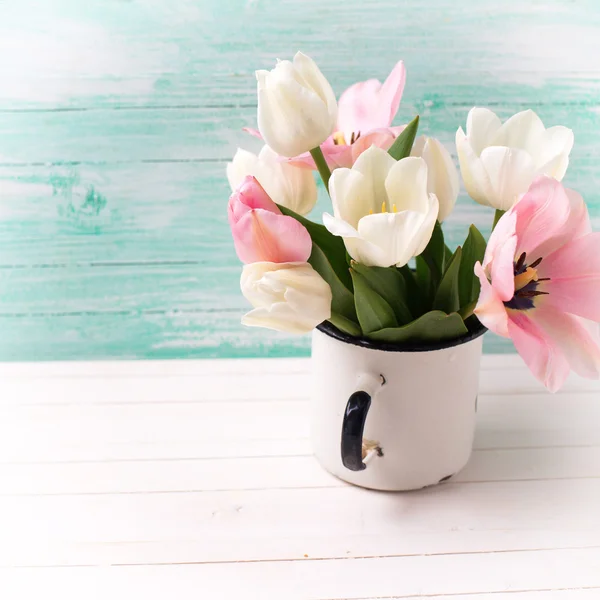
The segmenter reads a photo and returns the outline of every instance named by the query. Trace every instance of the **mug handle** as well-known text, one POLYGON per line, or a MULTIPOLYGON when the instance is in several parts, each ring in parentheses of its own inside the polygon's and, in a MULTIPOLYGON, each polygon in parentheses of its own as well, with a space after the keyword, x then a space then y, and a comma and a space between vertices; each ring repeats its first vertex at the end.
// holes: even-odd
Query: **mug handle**
POLYGON ((376 376, 369 373, 364 373, 359 376, 355 392, 350 395, 346 407, 343 418, 341 436, 341 456, 343 465, 348 469, 354 471, 360 471, 365 469, 367 465, 362 461, 362 449, 364 428, 369 408, 373 399, 385 383, 385 377, 381 375, 376 376))

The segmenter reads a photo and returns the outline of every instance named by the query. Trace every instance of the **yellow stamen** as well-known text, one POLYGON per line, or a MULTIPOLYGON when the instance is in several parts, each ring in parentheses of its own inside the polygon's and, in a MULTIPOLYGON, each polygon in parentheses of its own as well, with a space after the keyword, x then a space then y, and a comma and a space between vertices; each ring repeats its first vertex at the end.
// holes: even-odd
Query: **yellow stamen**
POLYGON ((381 213, 386 213, 387 211, 386 203, 384 200, 382 203, 381 209, 381 213))
POLYGON ((373 209, 370 209, 369 211, 369 215, 373 215, 374 213, 373 209))
POLYGON ((337 131, 332 135, 335 144, 338 145, 347 145, 344 134, 342 131, 337 131))
POLYGON ((397 213, 397 208, 396 204, 393 204, 392 207, 392 211, 393 213, 397 213))
POLYGON ((526 270, 526 271, 514 277, 515 291, 518 291, 524 287, 531 282, 538 280, 538 274, 536 269, 529 267, 526 270))

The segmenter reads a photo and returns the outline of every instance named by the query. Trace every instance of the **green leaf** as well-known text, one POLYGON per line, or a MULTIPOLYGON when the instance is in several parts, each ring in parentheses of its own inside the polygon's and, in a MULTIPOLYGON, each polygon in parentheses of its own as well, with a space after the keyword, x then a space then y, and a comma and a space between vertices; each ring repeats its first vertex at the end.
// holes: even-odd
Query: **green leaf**
POLYGON ((381 329, 368 335, 369 339, 394 343, 399 343, 411 341, 432 342, 459 338, 469 332, 462 319, 457 313, 447 314, 441 311, 430 311, 411 323, 402 327, 381 329))
POLYGON ((395 267, 369 267, 353 262, 352 269, 364 277, 372 289, 388 303, 393 310, 399 324, 409 323, 413 317, 406 304, 406 285, 403 277, 395 267))
POLYGON ((387 152, 396 160, 400 160, 410 155, 414 142, 418 128, 419 120, 418 114, 404 129, 398 136, 387 152))
POLYGON ((358 321, 364 334, 368 334, 374 331, 390 327, 397 327, 398 323, 394 312, 388 303, 378 294, 372 289, 366 279, 354 270, 351 270, 351 275, 354 286, 354 293, 356 312, 358 317, 358 321))
POLYGON ((427 297, 425 296, 416 279, 416 273, 407 265, 397 269, 404 279, 406 290, 406 303, 413 317, 419 317, 427 311, 427 297))
POLYGON ((428 265, 422 255, 415 257, 415 279, 420 289, 422 300, 425 306, 421 312, 426 312, 433 300, 433 296, 435 292, 433 288, 433 282, 430 270, 428 265))
POLYGON ((445 272, 434 297, 433 306, 434 310, 441 310, 449 314, 455 312, 460 308, 459 293, 459 286, 458 282, 460 265, 462 253, 461 247, 459 246, 453 256, 445 272))
POLYGON ((320 247, 326 256, 338 278, 348 290, 352 291, 352 284, 346 261, 346 250, 342 237, 332 235, 323 225, 314 222, 281 205, 277 205, 284 215, 292 217, 302 224, 308 231, 314 244, 320 247))
POLYGON ((480 289, 480 284, 479 279, 474 272, 474 267, 477 261, 482 262, 486 248, 486 242, 483 236, 475 226, 471 224, 468 235, 463 246, 459 274, 459 299, 461 308, 472 302, 477 300, 480 289))
POLYGON ((342 316, 351 321, 358 322, 355 308, 353 295, 343 283, 339 279, 328 258, 323 251, 317 244, 313 242, 312 251, 308 261, 312 266, 330 286, 332 293, 332 311, 342 316))
POLYGON ((420 255, 428 266, 431 277, 432 285, 437 288, 445 269, 445 254, 446 248, 444 240, 444 235, 440 223, 436 221, 430 240, 425 249, 420 255))
POLYGON ((354 322, 338 314, 339 313, 332 312, 331 316, 329 319, 330 322, 341 331, 345 333, 354 337, 360 337, 362 334, 360 327, 354 322))

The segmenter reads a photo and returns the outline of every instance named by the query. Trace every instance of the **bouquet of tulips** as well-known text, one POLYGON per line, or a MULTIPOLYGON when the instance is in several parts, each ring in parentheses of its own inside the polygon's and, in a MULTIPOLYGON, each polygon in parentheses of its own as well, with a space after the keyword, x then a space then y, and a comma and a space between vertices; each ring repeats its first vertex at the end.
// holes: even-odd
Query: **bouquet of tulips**
POLYGON ((456 134, 456 148, 464 186, 474 201, 493 208, 493 232, 487 242, 475 226, 470 225, 464 243, 453 250, 445 243, 442 224, 453 208, 459 191, 459 175, 449 152, 436 138, 417 135, 418 116, 405 126, 392 126, 405 85, 405 67, 399 61, 383 84, 373 79, 350 86, 337 101, 332 88, 313 60, 299 52, 292 61, 279 61, 272 71, 258 70, 258 131, 248 130, 266 143, 258 155, 239 149, 226 171, 233 192, 227 210, 237 253, 244 265, 240 288, 254 308, 242 318, 243 324, 302 334, 327 321, 349 336, 393 343, 441 341, 465 336, 479 322, 501 336, 509 337, 535 376, 553 391, 563 383, 571 369, 588 378, 600 376, 600 233, 592 233, 587 207, 579 193, 561 186, 574 140, 572 130, 561 126, 547 128, 531 109, 514 115, 504 123, 489 109, 473 108, 467 116, 466 134, 460 126, 456 134), (317 170, 331 199, 333 214, 324 213, 321 225, 306 218, 318 198, 313 171, 317 170))

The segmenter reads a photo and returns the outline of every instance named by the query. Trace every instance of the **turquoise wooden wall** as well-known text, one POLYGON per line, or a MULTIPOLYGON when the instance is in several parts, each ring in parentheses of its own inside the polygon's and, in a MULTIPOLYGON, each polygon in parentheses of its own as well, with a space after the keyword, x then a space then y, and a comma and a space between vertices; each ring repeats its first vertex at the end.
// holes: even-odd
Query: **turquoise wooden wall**
MULTIPOLYGON (((589 200, 596 227, 600 216, 600 34, 600 4, 595 0, 461 0, 401 1, 383 0, 143 0, 50 0, 43 2, 0 0, 0 360, 278 356, 306 355, 310 340, 241 327, 238 320, 246 308, 238 287, 240 267, 233 251, 226 220, 228 189, 224 176, 225 164, 237 146, 257 147, 240 129, 255 124, 255 68, 268 68, 277 57, 290 57, 298 48, 314 57, 338 93, 352 82, 372 77, 384 78, 400 57, 407 64, 408 78, 398 123, 420 113, 423 130, 450 144, 472 105, 490 106, 503 116, 531 106, 548 125, 563 124, 574 128, 576 143, 566 181, 589 200)), ((452 242, 457 243, 470 221, 488 230, 492 214, 463 196, 448 224, 452 242)), ((486 350, 509 351, 510 346, 488 335, 486 350)))

